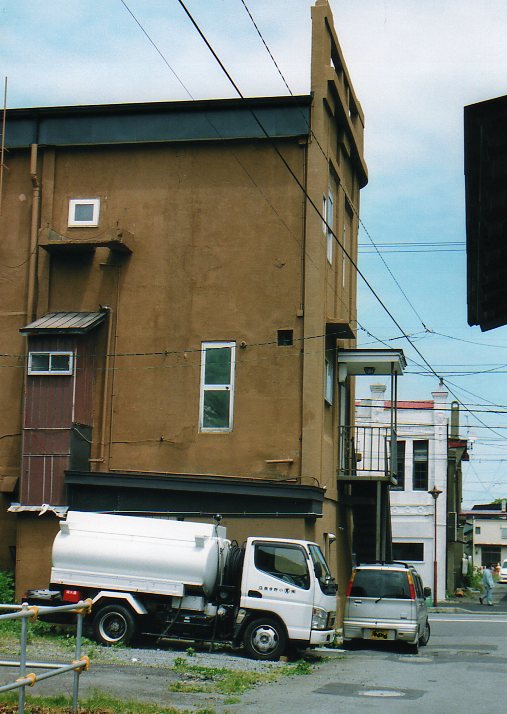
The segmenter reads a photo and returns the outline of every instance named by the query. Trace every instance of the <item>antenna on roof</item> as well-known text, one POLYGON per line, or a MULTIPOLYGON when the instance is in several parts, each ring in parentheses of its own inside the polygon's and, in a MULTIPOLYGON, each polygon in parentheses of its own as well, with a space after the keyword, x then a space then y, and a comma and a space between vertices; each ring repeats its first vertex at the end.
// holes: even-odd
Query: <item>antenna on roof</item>
POLYGON ((6 75, 4 86, 4 102, 3 106, 2 129, 1 149, 0 158, 0 214, 1 216, 2 208, 3 184, 4 161, 5 150, 5 137, 6 115, 7 93, 7 88, 8 80, 6 75))

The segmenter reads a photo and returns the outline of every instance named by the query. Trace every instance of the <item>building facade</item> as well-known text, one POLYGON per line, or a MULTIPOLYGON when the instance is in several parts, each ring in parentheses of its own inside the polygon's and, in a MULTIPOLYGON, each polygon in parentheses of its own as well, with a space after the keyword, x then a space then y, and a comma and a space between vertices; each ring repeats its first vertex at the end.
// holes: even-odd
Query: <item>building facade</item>
MULTIPOLYGON (((412 563, 418 569, 425 585, 436 588, 437 598, 444 599, 446 594, 462 584, 463 532, 457 521, 461 499, 461 462, 466 459, 466 442, 458 437, 459 425, 457 403, 448 404, 448 392, 440 384, 438 390, 432 393, 432 399, 425 401, 397 401, 396 452, 393 465, 397 482, 391 486, 390 498, 391 502, 392 550, 393 559, 412 563)), ((391 403, 385 399, 385 386, 379 384, 370 386, 371 396, 356 403, 356 428, 375 426, 381 430, 389 424, 391 403)), ((359 448, 367 460, 370 447, 363 441, 359 448)))
POLYGON ((476 505, 469 511, 462 513, 471 524, 472 542, 471 546, 472 564, 476 567, 483 567, 493 564, 503 563, 507 558, 507 509, 505 498, 500 503, 482 504, 476 505))
POLYGON ((342 390, 337 387, 337 358, 340 350, 355 348, 356 272, 359 192, 368 179, 363 154, 363 114, 351 83, 326 0, 318 0, 313 9, 311 92, 308 96, 7 110, 0 233, 2 364, 0 386, 4 408, 0 416, 1 542, 0 567, 16 565, 17 591, 47 585, 51 543, 65 509, 160 515, 177 518, 208 519, 219 513, 230 537, 240 540, 255 534, 312 538, 322 545, 335 573, 343 582, 350 568, 350 517, 337 476, 339 424, 353 421, 353 378, 344 377, 342 390))

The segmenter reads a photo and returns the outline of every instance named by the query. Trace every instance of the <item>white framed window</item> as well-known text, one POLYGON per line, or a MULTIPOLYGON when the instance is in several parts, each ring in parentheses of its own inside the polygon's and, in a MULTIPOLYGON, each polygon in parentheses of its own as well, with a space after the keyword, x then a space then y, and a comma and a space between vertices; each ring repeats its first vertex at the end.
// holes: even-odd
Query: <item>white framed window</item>
POLYGON ((69 199, 68 227, 93 227, 98 226, 99 222, 100 206, 100 198, 85 198, 81 199, 69 199))
POLYGON ((326 357, 325 360, 325 400, 328 404, 333 405, 334 381, 334 372, 333 363, 330 358, 326 357))
POLYGON ((326 232, 327 236, 327 260, 331 265, 333 261, 333 244, 334 238, 333 234, 334 224, 334 207, 333 196, 331 192, 329 192, 327 198, 327 204, 326 219, 328 228, 326 232))
POLYGON ((42 352, 29 352, 28 359, 28 375, 73 375, 73 353, 60 351, 42 352))
POLYGON ((207 432, 228 432, 233 430, 233 424, 234 387, 235 367, 235 354, 236 346, 235 342, 203 342, 201 349, 201 376, 200 399, 200 431, 207 432))

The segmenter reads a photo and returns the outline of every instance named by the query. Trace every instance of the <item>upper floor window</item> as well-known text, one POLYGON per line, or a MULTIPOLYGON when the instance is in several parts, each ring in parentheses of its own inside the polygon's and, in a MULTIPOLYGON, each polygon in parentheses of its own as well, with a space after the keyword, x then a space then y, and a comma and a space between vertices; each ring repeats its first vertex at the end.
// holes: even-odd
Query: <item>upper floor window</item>
POLYGON ((100 204, 100 198, 93 198, 91 199, 70 199, 69 202, 68 227, 91 227, 98 226, 99 222, 100 204))
POLYGON ((326 356, 325 361, 325 400, 329 405, 333 405, 334 383, 334 362, 330 357, 326 356))
POLYGON ((28 356, 28 375, 69 375, 73 374, 73 352, 30 352, 28 356))
POLYGON ((327 198, 327 208, 326 212, 327 230, 326 232, 327 236, 327 260, 331 265, 333 261, 333 245, 334 237, 333 233, 334 227, 334 205, 333 196, 330 191, 327 198))
POLYGON ((405 486, 405 448, 406 444, 405 441, 397 441, 397 471, 396 469, 397 486, 392 487, 393 490, 404 490, 405 486))
POLYGON ((413 443, 413 490, 417 490, 428 491, 428 462, 429 450, 428 448, 429 444, 428 440, 415 440, 413 443))
POLYGON ((235 351, 236 347, 234 342, 207 342, 202 344, 201 355, 200 423, 200 431, 231 431, 233 427, 234 378, 235 368, 235 351))

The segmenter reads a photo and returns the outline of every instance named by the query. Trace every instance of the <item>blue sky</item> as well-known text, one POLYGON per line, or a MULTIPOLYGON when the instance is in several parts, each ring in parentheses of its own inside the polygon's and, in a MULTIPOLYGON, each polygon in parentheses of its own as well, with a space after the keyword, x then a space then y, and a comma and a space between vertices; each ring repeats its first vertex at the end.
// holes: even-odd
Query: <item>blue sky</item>
MULTIPOLYGON (((450 391, 449 400, 457 398, 467 407, 462 410, 462 434, 473 439, 472 459, 465 472, 464 506, 507 495, 507 326, 484 334, 466 323, 466 273, 463 159, 463 106, 507 93, 506 64, 507 2, 498 0, 331 0, 335 24, 352 80, 366 116, 365 154, 369 169, 369 184, 361 194, 360 267, 382 300, 437 374, 443 375, 450 391), (371 244, 370 237, 377 246, 408 299, 402 293, 371 244)), ((0 0, 0 77, 8 77, 8 107, 228 97, 236 96, 176 0, 124 0, 166 59, 165 63, 120 0, 45 0, 0 0)), ((276 95, 288 93, 246 13, 242 0, 187 0, 188 7, 245 95, 276 95)), ((309 91, 310 0, 245 0, 293 93, 309 91)), ((367 288, 359 280, 359 341, 365 346, 380 346, 374 337, 404 349, 410 365, 399 385, 402 399, 428 399, 439 383, 434 375, 418 375, 420 359, 367 288)), ((366 384, 360 384, 360 397, 369 391, 366 384)))

